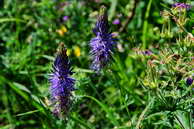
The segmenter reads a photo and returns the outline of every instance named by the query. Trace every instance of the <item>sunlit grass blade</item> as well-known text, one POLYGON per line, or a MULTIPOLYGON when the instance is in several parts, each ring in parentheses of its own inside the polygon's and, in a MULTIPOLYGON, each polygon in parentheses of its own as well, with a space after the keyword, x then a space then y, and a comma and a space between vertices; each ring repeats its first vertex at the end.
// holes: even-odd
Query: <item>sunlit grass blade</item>
POLYGON ((39 110, 33 110, 35 111, 31 111, 23 113, 18 114, 15 116, 21 116, 30 115, 34 113, 41 111, 39 110))
POLYGON ((15 18, 0 18, 0 23, 9 22, 21 22, 25 23, 26 21, 21 19, 15 18))

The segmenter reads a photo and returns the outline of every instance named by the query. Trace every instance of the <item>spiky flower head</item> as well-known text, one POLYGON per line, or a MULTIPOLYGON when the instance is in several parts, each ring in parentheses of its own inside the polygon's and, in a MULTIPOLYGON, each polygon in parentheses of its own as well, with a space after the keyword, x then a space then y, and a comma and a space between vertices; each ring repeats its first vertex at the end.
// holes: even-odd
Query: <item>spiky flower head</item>
POLYGON ((95 28, 94 27, 93 31, 96 36, 96 37, 91 39, 90 44, 91 49, 90 53, 92 54, 92 60, 91 69, 93 69, 95 71, 99 72, 103 67, 107 65, 107 64, 111 58, 112 50, 113 52, 113 47, 116 42, 115 42, 116 40, 110 32, 109 29, 108 18, 107 14, 107 10, 105 6, 102 6, 99 13, 98 20, 97 20, 95 28))
POLYGON ((74 79, 69 76, 73 74, 68 57, 66 53, 66 50, 63 45, 61 45, 58 52, 53 65, 53 71, 50 77, 50 81, 51 87, 50 85, 51 99, 52 103, 55 104, 53 112, 56 116, 59 116, 61 114, 65 114, 68 112, 71 102, 72 91, 76 89, 74 87, 75 79, 74 79))
POLYGON ((184 3, 176 3, 172 5, 172 7, 180 10, 184 9, 188 10, 191 9, 192 6, 188 4, 184 3))

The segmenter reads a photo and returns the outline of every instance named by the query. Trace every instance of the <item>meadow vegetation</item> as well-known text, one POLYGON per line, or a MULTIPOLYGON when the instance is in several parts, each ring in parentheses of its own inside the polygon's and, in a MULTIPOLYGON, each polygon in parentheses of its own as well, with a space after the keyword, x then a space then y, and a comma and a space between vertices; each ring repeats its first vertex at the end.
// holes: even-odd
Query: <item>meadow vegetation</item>
POLYGON ((190 0, 85 0, 0 0, 0 88, 0 129, 31 129, 35 128, 40 129, 194 129, 194 85, 193 81, 194 77, 194 2, 190 0), (62 80, 67 89, 64 90, 58 82, 62 80), (102 11, 102 6, 106 7, 108 19, 105 16, 105 10, 102 11))

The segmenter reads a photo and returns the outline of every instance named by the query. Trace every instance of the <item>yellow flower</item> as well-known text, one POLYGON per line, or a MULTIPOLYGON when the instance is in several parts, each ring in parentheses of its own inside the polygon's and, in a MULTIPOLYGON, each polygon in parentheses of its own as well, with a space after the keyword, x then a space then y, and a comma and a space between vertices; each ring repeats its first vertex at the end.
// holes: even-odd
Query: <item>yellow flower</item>
POLYGON ((65 34, 67 32, 67 28, 64 26, 62 26, 61 29, 65 34))
POLYGON ((68 57, 71 53, 71 50, 69 49, 67 49, 66 53, 68 57))
POLYGON ((66 33, 67 32, 67 28, 65 26, 61 26, 61 28, 57 30, 57 33, 61 36, 63 36, 65 32, 66 33))
POLYGON ((77 58, 78 57, 81 55, 81 51, 79 47, 77 46, 75 46, 74 50, 74 54, 77 58))

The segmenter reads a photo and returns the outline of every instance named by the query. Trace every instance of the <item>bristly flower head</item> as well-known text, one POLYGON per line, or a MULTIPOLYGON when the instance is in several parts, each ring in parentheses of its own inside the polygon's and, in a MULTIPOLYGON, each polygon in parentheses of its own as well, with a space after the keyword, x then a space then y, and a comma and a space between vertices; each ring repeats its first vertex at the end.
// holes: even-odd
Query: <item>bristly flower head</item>
POLYGON ((66 49, 61 45, 56 58, 53 65, 53 72, 51 75, 49 81, 50 79, 51 87, 50 85, 51 99, 52 103, 56 105, 55 106, 53 112, 56 116, 58 116, 62 114, 66 114, 68 112, 71 102, 72 91, 75 90, 74 86, 75 80, 69 76, 73 74, 71 67, 70 69, 70 63, 68 59, 68 57, 66 53, 66 49))
POLYGON ((191 5, 184 3, 176 3, 171 6, 173 7, 181 10, 184 9, 188 10, 191 9, 191 5))
POLYGON ((92 58, 92 62, 91 69, 92 69, 97 72, 98 72, 105 66, 106 66, 109 61, 110 60, 113 49, 113 47, 116 42, 115 42, 116 40, 110 32, 109 29, 108 19, 107 12, 106 8, 103 5, 100 10, 100 11, 96 25, 93 31, 96 36, 95 38, 91 39, 90 43, 92 58))

